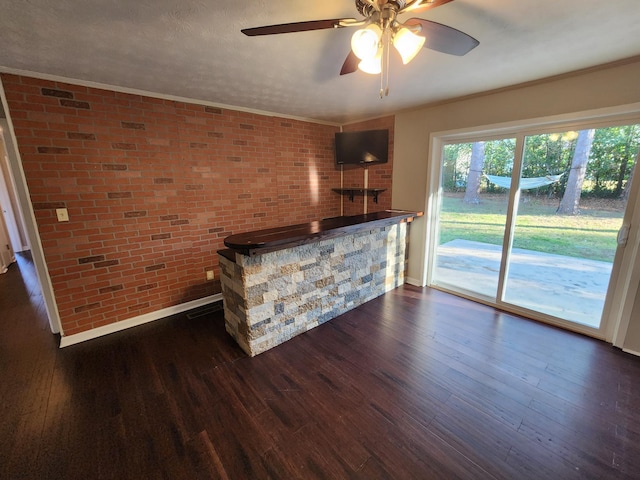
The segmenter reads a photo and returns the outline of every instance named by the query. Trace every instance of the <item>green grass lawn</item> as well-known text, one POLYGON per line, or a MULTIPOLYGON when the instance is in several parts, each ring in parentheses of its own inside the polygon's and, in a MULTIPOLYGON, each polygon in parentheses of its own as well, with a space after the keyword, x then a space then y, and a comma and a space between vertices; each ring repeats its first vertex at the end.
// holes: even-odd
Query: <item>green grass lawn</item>
MULTIPOLYGON (((558 202, 532 198, 528 201, 521 202, 519 206, 513 247, 567 256, 612 262, 617 246, 616 239, 617 233, 622 223, 624 204, 620 201, 599 202, 582 199, 581 204, 581 213, 576 216, 556 215, 558 202)), ((506 219, 507 195, 484 195, 479 205, 464 204, 460 194, 444 194, 440 219, 440 245, 455 239, 463 239, 498 245, 502 245, 506 219)))

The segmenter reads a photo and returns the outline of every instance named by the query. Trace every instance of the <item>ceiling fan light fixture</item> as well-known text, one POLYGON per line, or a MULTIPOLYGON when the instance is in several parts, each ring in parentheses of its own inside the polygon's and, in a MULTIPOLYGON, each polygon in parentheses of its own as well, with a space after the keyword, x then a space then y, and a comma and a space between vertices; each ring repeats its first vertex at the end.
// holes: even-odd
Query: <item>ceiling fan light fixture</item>
POLYGON ((354 54, 360 59, 364 61, 374 58, 377 54, 380 47, 380 40, 382 33, 381 29, 375 24, 371 24, 365 28, 356 31, 353 35, 351 41, 351 47, 354 54))
POLYGON ((358 68, 362 71, 369 74, 381 74, 382 70, 382 49, 380 49, 377 54, 373 57, 368 59, 364 59, 359 63, 358 68))
POLYGON ((426 38, 415 34, 405 26, 396 31, 393 37, 393 44, 400 55, 404 64, 408 64, 421 49, 424 45, 426 38))

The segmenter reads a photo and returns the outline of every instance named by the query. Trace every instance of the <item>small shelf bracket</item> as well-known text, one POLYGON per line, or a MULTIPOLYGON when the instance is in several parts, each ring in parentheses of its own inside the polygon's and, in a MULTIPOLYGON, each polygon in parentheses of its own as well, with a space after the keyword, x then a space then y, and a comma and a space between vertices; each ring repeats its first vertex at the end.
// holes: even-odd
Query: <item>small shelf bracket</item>
POLYGON ((348 195, 350 201, 353 202, 356 194, 361 195, 372 195, 374 203, 378 204, 378 198, 380 193, 384 192, 387 189, 373 189, 369 188, 365 189, 359 188, 333 188, 332 190, 337 193, 343 195, 348 195))

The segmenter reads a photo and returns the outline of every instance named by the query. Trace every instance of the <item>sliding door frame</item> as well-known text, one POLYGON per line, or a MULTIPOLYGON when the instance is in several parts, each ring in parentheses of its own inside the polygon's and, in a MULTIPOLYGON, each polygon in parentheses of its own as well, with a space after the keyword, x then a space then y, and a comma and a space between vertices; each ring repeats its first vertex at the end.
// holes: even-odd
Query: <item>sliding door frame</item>
POLYGON ((441 206, 441 176, 442 160, 445 144, 468 143, 506 138, 516 138, 516 143, 507 217, 503 246, 498 289, 495 302, 473 297, 462 291, 452 290, 457 295, 513 313, 617 344, 624 339, 635 297, 637 275, 633 271, 633 265, 637 263, 638 245, 640 241, 640 174, 633 184, 622 224, 630 225, 629 240, 636 243, 617 249, 602 315, 602 321, 598 329, 578 324, 510 304, 502 301, 507 275, 508 262, 515 229, 517 198, 520 193, 519 188, 525 137, 555 131, 576 131, 592 128, 599 128, 640 123, 640 104, 623 106, 570 114, 431 133, 428 160, 427 193, 425 201, 425 264, 423 268, 423 284, 438 289, 451 291, 433 284, 433 275, 437 240, 439 236, 439 214, 441 206))

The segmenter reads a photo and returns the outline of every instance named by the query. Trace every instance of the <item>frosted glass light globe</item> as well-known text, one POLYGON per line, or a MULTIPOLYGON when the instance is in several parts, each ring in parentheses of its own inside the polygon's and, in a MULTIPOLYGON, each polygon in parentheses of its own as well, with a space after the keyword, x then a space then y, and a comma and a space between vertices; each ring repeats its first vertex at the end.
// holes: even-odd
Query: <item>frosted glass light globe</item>
POLYGON ((426 38, 421 36, 416 35, 408 29, 403 27, 396 32, 393 37, 393 45, 399 53, 402 59, 404 65, 411 61, 424 45, 426 38))
POLYGON ((356 31, 353 35, 351 41, 351 46, 352 50, 357 57, 362 60, 368 60, 375 57, 380 47, 381 29, 376 25, 372 24, 363 29, 356 31))

